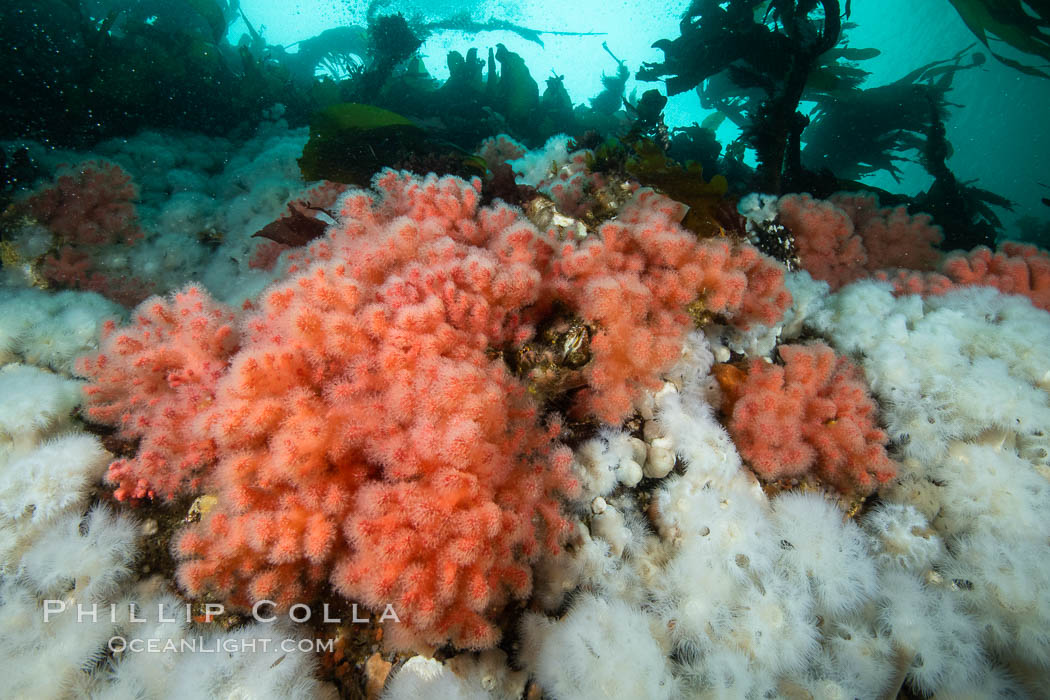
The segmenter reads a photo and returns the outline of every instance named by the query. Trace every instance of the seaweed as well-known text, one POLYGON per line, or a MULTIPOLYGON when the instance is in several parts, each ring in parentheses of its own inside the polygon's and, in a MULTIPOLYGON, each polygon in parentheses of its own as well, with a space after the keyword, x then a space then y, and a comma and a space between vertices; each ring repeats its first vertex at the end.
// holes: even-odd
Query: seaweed
MULTIPOLYGON (((557 132, 579 135, 590 129, 611 133, 627 129, 618 92, 610 115, 572 104, 561 75, 548 77, 543 95, 521 57, 501 45, 493 48, 487 65, 478 49, 448 55, 450 78, 441 85, 431 77, 417 52, 428 31, 438 28, 415 18, 380 12, 389 3, 378 0, 369 6, 367 26, 337 27, 296 43, 298 48, 269 45, 234 0, 142 0, 136 3, 45 0, 37 3, 0 3, 0 57, 19 70, 0 71, 0 88, 17 98, 0 103, 0 138, 31 138, 64 147, 88 148, 102 139, 129 134, 142 129, 180 129, 240 139, 270 117, 273 104, 284 105, 282 116, 291 127, 306 125, 329 106, 347 103, 366 104, 410 117, 430 134, 470 150, 488 136, 506 132, 535 147, 557 132), (247 29, 235 46, 226 40, 229 23, 240 16, 247 29)), ((462 154, 446 147, 394 161, 462 170, 462 154)), ((497 22, 468 26, 479 31, 506 27, 497 22)), ((465 173, 478 171, 468 160, 465 173)))
POLYGON ((399 167, 410 166, 417 171, 468 176, 485 174, 485 165, 477 157, 431 135, 410 120, 394 112, 370 105, 355 103, 344 103, 331 106, 317 113, 311 123, 309 139, 298 162, 304 180, 325 180, 367 187, 375 174, 384 167, 399 167))
POLYGON ((367 33, 369 61, 367 65, 354 82, 354 101, 363 102, 374 102, 379 96, 380 92, 392 75, 396 67, 410 59, 424 42, 412 29, 403 15, 369 16, 367 33))
POLYGON ((288 87, 287 71, 275 62, 267 62, 229 45, 225 40, 226 24, 234 15, 235 5, 204 0, 178 3, 146 2, 107 11, 102 18, 91 16, 78 0, 53 0, 37 3, 4 3, 0 8, 0 61, 20 69, 0 72, 0 90, 20 98, 0 104, 0 138, 32 136, 63 145, 85 147, 102 138, 146 128, 174 127, 214 134, 229 132, 231 126, 253 117, 260 120, 263 111, 277 102, 285 104, 291 113, 310 113, 314 108, 304 106, 309 97, 288 87))
POLYGON ((985 46, 996 60, 1027 75, 1050 79, 1050 73, 1033 66, 1006 57, 992 50, 989 36, 1006 43, 1018 51, 1050 62, 1050 7, 1044 2, 1023 2, 1019 0, 949 0, 969 29, 985 46))
POLYGON ((668 151, 671 141, 670 133, 663 119, 663 111, 666 106, 668 99, 656 90, 647 90, 635 103, 623 101, 628 113, 634 120, 625 138, 629 143, 641 139, 647 139, 656 142, 663 151, 668 151))
POLYGON ((755 187, 770 192, 781 192, 801 176, 801 134, 809 120, 797 111, 810 74, 822 66, 821 57, 838 43, 842 28, 839 2, 834 0, 693 0, 680 23, 680 37, 660 40, 652 45, 664 53, 664 62, 645 63, 636 75, 639 80, 664 80, 669 96, 699 87, 707 79, 726 73, 735 93, 739 89, 752 91, 738 117, 744 126, 748 142, 756 151, 758 162, 755 187))
POLYGON ((538 196, 537 190, 530 186, 518 183, 516 174, 511 166, 505 162, 492 164, 492 176, 483 181, 482 198, 482 204, 489 205, 496 199, 500 199, 506 203, 524 208, 530 202, 538 196))
MULTIPOLYGON (((530 124, 533 115, 539 104, 539 93, 537 83, 532 77, 523 59, 500 42, 496 48, 494 55, 500 66, 498 77, 494 83, 494 103, 497 109, 513 127, 526 132, 531 131, 530 124)), ((490 85, 494 79, 491 70, 492 62, 490 49, 490 85)))
POLYGON ((285 245, 295 247, 302 246, 321 236, 328 225, 327 221, 306 215, 293 203, 289 203, 287 207, 288 213, 276 219, 255 233, 251 237, 261 237, 285 245))
POLYGON ((990 206, 995 206, 1011 210, 1014 204, 1004 197, 966 182, 959 182, 946 163, 951 151, 944 123, 944 105, 930 94, 927 106, 930 114, 925 146, 922 157, 923 166, 934 176, 934 181, 929 189, 915 197, 909 206, 909 211, 929 213, 945 232, 941 247, 947 250, 959 248, 968 250, 980 245, 994 247, 1002 223, 990 206))
POLYGON ((453 30, 473 34, 490 31, 504 31, 514 33, 526 40, 537 44, 543 48, 544 43, 540 37, 544 34, 560 36, 604 36, 606 32, 582 32, 558 30, 539 30, 526 27, 504 20, 491 19, 485 22, 479 22, 472 19, 469 12, 460 12, 446 19, 427 22, 423 25, 428 30, 453 30))
POLYGON ((564 76, 555 74, 546 80, 546 88, 540 99, 539 110, 540 118, 538 130, 542 133, 572 132, 575 128, 575 117, 573 104, 569 95, 564 86, 564 76))
POLYGON ((828 169, 841 179, 852 180, 884 169, 899 182, 900 171, 895 162, 908 159, 904 154, 909 151, 923 152, 926 147, 926 135, 933 126, 930 102, 935 102, 938 113, 947 106, 946 96, 956 73, 983 65, 984 57, 981 53, 971 54, 970 63, 963 62, 972 46, 960 51, 950 58, 931 62, 886 85, 868 89, 850 87, 810 95, 818 104, 810 114, 811 123, 805 132, 806 145, 802 152, 802 161, 807 167, 828 169))
POLYGON ((720 163, 722 148, 716 137, 715 131, 717 125, 712 128, 712 121, 705 119, 703 124, 694 123, 685 127, 677 127, 673 130, 667 153, 669 157, 680 162, 694 161, 705 164, 705 170, 712 174, 719 174, 721 170, 720 163))
POLYGON ((620 109, 622 104, 626 85, 630 72, 625 63, 616 57, 608 47, 607 42, 602 42, 602 48, 617 62, 617 72, 613 75, 607 75, 603 72, 601 80, 603 87, 603 91, 589 101, 592 109, 602 114, 611 114, 620 109))
POLYGON ((703 167, 697 162, 687 162, 684 166, 670 159, 657 144, 650 140, 640 140, 631 145, 632 154, 628 156, 624 164, 624 170, 643 185, 655 188, 677 201, 687 205, 689 209, 682 221, 682 226, 702 237, 725 235, 726 230, 719 218, 718 211, 728 191, 728 182, 723 175, 715 175, 708 181, 703 180, 703 167))
POLYGON ((363 69, 363 60, 368 54, 369 41, 367 28, 357 26, 342 26, 325 30, 318 35, 296 42, 288 47, 270 47, 271 57, 286 67, 292 79, 299 85, 308 86, 314 82, 317 68, 326 64, 337 67, 354 66, 355 70, 328 70, 329 75, 349 78, 353 78, 356 71, 363 69), (297 47, 297 51, 291 54, 285 50, 293 46, 297 47))

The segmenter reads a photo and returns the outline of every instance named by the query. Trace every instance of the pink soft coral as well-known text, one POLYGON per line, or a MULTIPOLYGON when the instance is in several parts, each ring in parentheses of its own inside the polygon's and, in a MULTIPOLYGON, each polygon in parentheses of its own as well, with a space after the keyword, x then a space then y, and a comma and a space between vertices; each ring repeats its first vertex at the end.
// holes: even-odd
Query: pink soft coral
POLYGON ((116 242, 131 243, 142 236, 134 204, 138 197, 138 192, 130 176, 120 166, 102 161, 87 161, 75 166, 63 166, 52 184, 35 192, 22 204, 35 219, 54 233, 65 244, 94 246, 116 242))
POLYGON ((269 289, 243 324, 242 347, 223 362, 219 351, 197 355, 198 361, 220 360, 224 370, 216 382, 210 374, 185 401, 170 376, 185 374, 182 359, 198 352, 198 340, 185 335, 164 301, 146 302, 164 322, 139 315, 139 328, 107 341, 102 357, 84 362, 84 371, 95 380, 88 391, 94 417, 138 430, 140 416, 147 416, 146 435, 169 430, 190 455, 169 444, 164 466, 142 456, 110 471, 128 497, 200 485, 217 491, 219 506, 203 521, 183 534, 177 544, 180 583, 194 596, 215 590, 242 607, 266 598, 285 606, 311 598, 327 580, 345 596, 379 608, 391 603, 404 624, 394 626, 395 641, 486 647, 498 640, 491 615, 512 598, 525 598, 531 589, 531 564, 541 551, 556 552, 569 527, 558 500, 576 489, 569 473, 570 451, 557 443, 558 423, 544 426, 527 391, 489 350, 530 336, 527 312, 540 296, 541 276, 553 251, 550 242, 510 207, 479 208, 479 183, 385 171, 374 183, 382 196, 359 190, 345 198, 338 224, 300 256, 295 276, 269 289), (185 411, 190 403, 202 415, 192 420, 185 411), (115 374, 131 370, 131 383, 115 374))
POLYGON ((984 246, 977 247, 968 253, 956 252, 946 257, 940 267, 940 271, 922 273, 905 270, 880 271, 874 277, 893 283, 895 294, 939 295, 963 286, 987 286, 997 288, 1001 293, 1025 296, 1038 308, 1050 311, 1050 254, 1032 245, 1006 242, 995 252, 984 246))
POLYGON ((917 270, 931 269, 940 255, 934 246, 943 238, 940 229, 932 224, 929 215, 910 216, 904 207, 880 208, 874 196, 841 193, 834 195, 827 201, 817 200, 807 194, 783 196, 778 203, 780 220, 793 234, 801 264, 814 278, 828 282, 833 290, 883 268, 899 267, 917 270))
POLYGON ((867 266, 868 260, 864 244, 847 215, 832 203, 812 198, 809 194, 783 196, 778 203, 780 221, 792 232, 802 267, 816 279, 826 281, 834 290, 861 276, 867 266))
POLYGON ((1050 255, 1032 245, 1005 242, 995 252, 982 245, 967 253, 958 251, 943 258, 935 248, 943 236, 927 214, 909 215, 904 207, 880 208, 874 196, 839 193, 825 201, 815 200, 809 194, 783 196, 778 203, 780 219, 793 232, 802 265, 814 278, 827 281, 833 289, 868 275, 892 283, 897 294, 942 294, 953 288, 972 285, 993 287, 1004 293, 1027 296, 1038 309, 1050 310, 1050 255))
POLYGON ((42 275, 50 284, 59 288, 64 288, 95 292, 130 309, 149 296, 151 285, 138 277, 109 275, 100 272, 95 261, 86 249, 69 246, 63 246, 59 251, 58 257, 51 255, 44 258, 41 268, 42 275))
POLYGON ((577 407, 610 423, 619 423, 630 411, 632 402, 641 389, 659 387, 659 376, 678 359, 685 336, 693 326, 687 309, 693 301, 702 304, 703 311, 730 316, 742 327, 756 321, 773 325, 792 301, 783 284, 783 269, 749 245, 732 245, 724 239, 700 240, 679 225, 686 207, 649 189, 642 189, 622 208, 617 219, 602 226, 598 235, 578 244, 566 244, 554 266, 557 294, 597 328, 591 343, 593 359, 586 369, 589 388, 579 395, 577 407))
POLYGON ((506 134, 501 134, 484 139, 479 146, 477 153, 485 162, 489 169, 495 171, 497 167, 504 165, 510 160, 514 160, 523 157, 527 152, 527 147, 506 134))
POLYGON ((536 321, 558 305, 598 326, 584 410, 619 421, 635 396, 675 360, 692 322, 685 308, 694 301, 741 324, 775 321, 791 301, 782 284, 782 269, 748 246, 732 246, 724 240, 699 242, 677 224, 682 206, 646 189, 589 241, 556 247, 553 236, 537 231, 516 208, 480 205, 480 182, 385 171, 374 182, 375 191, 348 192, 327 234, 289 257, 289 277, 268 289, 232 331, 228 312, 193 290, 173 301, 147 300, 130 331, 109 333, 99 357, 85 361, 91 417, 118 425, 126 437, 143 437, 138 458, 116 462, 109 475, 123 499, 209 489, 218 496, 218 507, 178 539, 179 581, 194 596, 214 590, 241 606, 266 598, 286 606, 314 595, 326 584, 377 609, 391 603, 404 624, 392 627, 396 641, 484 648, 498 641, 493 616, 501 607, 531 591, 531 565, 541 552, 557 553, 569 527, 559 501, 576 490, 557 419, 544 420, 524 384, 509 372, 498 351, 531 339, 536 321))
POLYGON ((171 499, 176 493, 201 489, 205 470, 215 458, 214 442, 194 425, 193 418, 213 403, 216 383, 225 372, 229 358, 237 348, 238 336, 231 311, 212 301, 204 291, 191 286, 168 301, 157 298, 147 301, 135 311, 135 326, 118 331, 111 320, 104 327, 100 354, 80 359, 77 372, 94 380, 85 388, 88 416, 94 421, 117 426, 119 438, 142 440, 135 458, 117 460, 110 465, 107 479, 116 486, 115 496, 121 500, 160 496, 171 499))
POLYGON ((895 270, 880 270, 873 274, 873 279, 881 281, 889 281, 893 286, 895 296, 914 294, 925 295, 941 295, 954 288, 952 281, 940 273, 934 272, 924 272, 902 269, 895 270))
POLYGON ((942 266, 942 273, 951 280, 955 286, 974 285, 994 287, 1003 293, 1027 296, 1036 307, 1050 311, 1050 255, 1032 245, 1008 242, 1002 244, 996 253, 981 245, 966 255, 958 254, 950 256, 942 266))
POLYGON ((912 215, 908 213, 906 207, 880 208, 876 196, 838 192, 830 197, 829 201, 848 215, 865 248, 868 271, 886 268, 902 268, 916 270, 931 270, 939 260, 940 254, 936 247, 943 238, 943 233, 932 221, 932 217, 923 213, 912 215))
MULTIPOLYGON (((593 153, 589 150, 580 150, 571 154, 568 162, 538 184, 537 189, 551 197, 561 213, 572 218, 582 218, 594 212, 603 210, 604 206, 599 195, 612 185, 603 174, 591 171, 587 164, 593 153)), ((630 183, 630 187, 637 188, 637 183, 630 183)))
POLYGON ((120 166, 102 161, 87 161, 74 167, 63 166, 53 183, 38 190, 17 205, 54 235, 57 253, 46 256, 41 269, 44 278, 56 287, 94 291, 125 305, 134 306, 150 294, 150 285, 136 278, 109 272, 99 262, 101 247, 111 245, 131 245, 143 236, 134 203, 139 194, 130 176, 120 166))
POLYGON ((844 492, 867 494, 895 475, 895 466, 886 453, 887 436, 876 424, 876 407, 857 367, 822 342, 808 345, 784 345, 779 348, 783 366, 756 359, 751 363, 745 380, 731 389, 733 402, 729 430, 741 454, 758 474, 768 480, 796 477, 812 472, 824 482, 844 492))

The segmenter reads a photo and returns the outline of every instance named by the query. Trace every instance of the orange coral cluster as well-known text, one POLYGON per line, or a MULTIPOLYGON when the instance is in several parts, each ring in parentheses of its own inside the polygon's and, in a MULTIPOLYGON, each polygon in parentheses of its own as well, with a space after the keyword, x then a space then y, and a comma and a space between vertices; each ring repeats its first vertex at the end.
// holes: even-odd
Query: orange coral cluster
POLYGON ((827 484, 847 493, 867 494, 895 475, 896 466, 886 453, 887 436, 877 425, 877 408, 857 367, 822 342, 805 345, 783 345, 778 349, 784 365, 770 364, 759 358, 751 362, 745 379, 739 380, 737 373, 731 371, 718 374, 730 396, 729 431, 740 453, 760 476, 768 480, 798 477, 811 473, 827 484))
POLYGON ((117 426, 120 439, 141 441, 135 458, 117 460, 110 465, 107 480, 116 486, 115 495, 120 500, 153 497, 173 498, 176 494, 211 487, 203 479, 208 475, 202 468, 216 457, 214 441, 195 424, 194 418, 213 404, 216 385, 238 345, 239 337, 232 311, 211 300, 203 290, 191 286, 168 301, 157 298, 147 301, 136 310, 133 326, 118 331, 112 321, 107 322, 102 333, 103 354, 82 358, 77 365, 78 374, 94 379, 85 389, 88 416, 94 421, 117 426))
POLYGON ((569 300, 582 316, 598 326, 590 344, 594 359, 586 369, 589 387, 578 396, 578 409, 610 423, 619 423, 630 411, 633 400, 643 388, 658 388, 660 373, 675 363, 692 323, 686 307, 699 301, 707 312, 727 315, 743 328, 754 322, 774 324, 792 302, 783 282, 784 268, 746 244, 731 244, 725 239, 700 240, 679 225, 686 207, 649 189, 642 189, 624 206, 616 220, 603 224, 598 235, 578 245, 566 244, 555 264, 554 284, 560 299, 569 300))
POLYGON ((1050 311, 1050 255, 1034 245, 1006 242, 995 253, 985 246, 979 246, 968 253, 956 252, 946 257, 938 272, 919 273, 907 270, 884 271, 876 274, 876 279, 891 281, 897 294, 943 294, 952 289, 964 286, 987 286, 997 288, 1001 293, 1025 296, 1038 308, 1050 311))
POLYGON ((779 267, 747 245, 732 247, 724 240, 700 242, 677 224, 682 206, 649 190, 640 191, 615 220, 585 242, 556 247, 554 234, 539 232, 516 208, 480 205, 480 182, 388 171, 375 177, 374 191, 356 190, 343 197, 336 225, 289 261, 288 277, 268 289, 239 319, 192 287, 170 301, 151 299, 138 309, 132 329, 107 331, 100 355, 83 361, 91 417, 119 426, 124 436, 143 439, 136 458, 115 462, 108 474, 119 498, 165 497, 207 489, 218 497, 218 505, 177 540, 179 582, 194 596, 214 590, 241 607, 266 598, 284 606, 309 599, 327 582, 346 597, 379 609, 392 604, 403 623, 390 629, 395 643, 455 644, 475 648, 493 646, 499 637, 492 618, 503 605, 531 591, 531 565, 542 551, 556 553, 569 528, 559 503, 576 490, 557 419, 542 420, 535 401, 494 350, 522 344, 551 309, 565 307, 597 328, 588 367, 589 393, 579 398, 579 410, 616 422, 629 411, 636 394, 676 360, 692 322, 685 308, 695 300, 741 324, 775 321, 790 302, 779 267))
POLYGON ((828 200, 816 200, 807 194, 783 196, 778 203, 780 220, 793 234, 801 264, 814 278, 828 282, 833 290, 883 268, 899 267, 917 270, 931 270, 940 255, 935 247, 942 237, 940 229, 933 225, 928 215, 910 216, 904 207, 879 208, 876 197, 843 193, 834 195, 828 200))
POLYGON ((109 271, 99 261, 100 246, 115 244, 132 245, 143 236, 135 207, 138 191, 131 178, 120 166, 103 161, 87 161, 74 166, 63 166, 52 183, 39 189, 15 206, 19 210, 24 211, 54 235, 53 252, 44 257, 41 268, 43 278, 56 287, 94 291, 122 304, 133 306, 150 294, 150 285, 138 279, 109 271))

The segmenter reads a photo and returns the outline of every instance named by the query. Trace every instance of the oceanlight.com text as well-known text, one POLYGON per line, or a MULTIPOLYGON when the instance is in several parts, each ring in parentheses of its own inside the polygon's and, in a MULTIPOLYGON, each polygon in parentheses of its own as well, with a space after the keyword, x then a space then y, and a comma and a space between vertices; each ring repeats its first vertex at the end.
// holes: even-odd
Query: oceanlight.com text
POLYGON ((334 651, 335 639, 251 638, 225 638, 221 639, 200 637, 192 638, 170 639, 152 638, 148 639, 134 638, 129 639, 120 635, 110 638, 108 645, 109 650, 116 654, 127 652, 138 653, 264 653, 276 649, 284 653, 301 652, 305 653, 334 651))

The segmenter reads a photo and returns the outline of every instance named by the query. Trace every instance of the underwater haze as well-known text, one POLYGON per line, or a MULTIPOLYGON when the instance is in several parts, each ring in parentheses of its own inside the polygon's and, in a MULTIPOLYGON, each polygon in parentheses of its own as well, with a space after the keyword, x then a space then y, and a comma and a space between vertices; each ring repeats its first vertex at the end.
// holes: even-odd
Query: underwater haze
MULTIPOLYGON (((652 43, 675 34, 682 14, 690 2, 682 0, 657 4, 622 2, 573 2, 571 13, 560 3, 392 2, 384 8, 440 20, 466 11, 482 19, 494 18, 540 29, 594 32, 595 36, 543 36, 543 46, 506 31, 490 31, 476 36, 488 44, 503 43, 523 57, 535 76, 564 75, 567 92, 578 102, 601 91, 601 73, 614 74, 617 63, 601 49, 603 41, 632 69, 661 57, 652 43)), ((1039 200, 1050 192, 1039 184, 1048 180, 1042 165, 1050 150, 1050 132, 1043 123, 1050 112, 1050 93, 1043 81, 992 60, 979 70, 960 74, 953 83, 950 101, 956 106, 946 127, 955 150, 948 162, 961 178, 994 190, 1015 202, 1015 210, 1004 214, 1009 221, 1022 216, 1046 218, 1047 212, 1039 200)), ((893 82, 925 63, 951 57, 965 48, 988 55, 961 18, 944 0, 888 0, 881 2, 857 2, 850 18, 857 25, 846 34, 850 47, 878 49, 882 54, 862 63, 869 75, 864 86, 873 87, 893 82)), ((310 2, 283 3, 241 2, 245 14, 273 44, 289 45, 341 24, 364 22, 368 3, 347 1, 330 3, 310 2)), ((480 44, 471 33, 451 30, 433 33, 421 50, 428 72, 442 81, 449 75, 444 58, 449 50, 480 44)), ((692 91, 673 97, 665 109, 665 121, 672 126, 686 126, 709 115, 692 91)), ((875 186, 915 194, 929 186, 929 176, 919 167, 905 162, 899 184, 883 172, 869 180, 875 186)), ((1012 46, 992 40, 995 51, 1013 59, 1023 55, 1012 46)), ((629 77, 625 92, 642 92, 652 86, 629 77)), ((243 20, 231 23, 229 39, 234 42, 246 29, 243 20)), ((727 124, 717 136, 730 141, 740 133, 727 124)))
POLYGON ((1050 175, 1050 8, 1031 0, 706 0, 549 3, 206 0, 46 0, 0 4, 0 447, 0 696, 18 698, 485 700, 1050 698, 1050 175))

